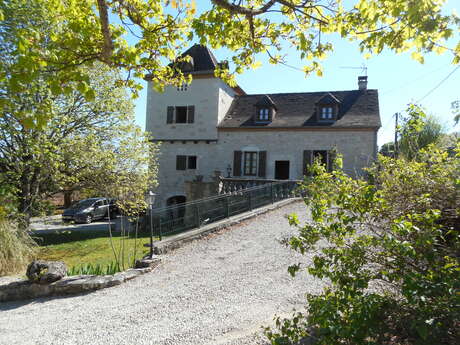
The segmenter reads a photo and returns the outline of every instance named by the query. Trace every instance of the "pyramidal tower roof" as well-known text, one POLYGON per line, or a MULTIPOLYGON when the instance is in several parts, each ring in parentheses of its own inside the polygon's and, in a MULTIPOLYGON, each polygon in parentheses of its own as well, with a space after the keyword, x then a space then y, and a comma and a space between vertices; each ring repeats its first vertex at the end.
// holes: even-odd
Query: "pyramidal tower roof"
POLYGON ((195 44, 182 54, 180 56, 190 56, 192 59, 192 64, 190 72, 197 72, 214 71, 218 66, 217 60, 211 51, 205 46, 199 44, 195 44))

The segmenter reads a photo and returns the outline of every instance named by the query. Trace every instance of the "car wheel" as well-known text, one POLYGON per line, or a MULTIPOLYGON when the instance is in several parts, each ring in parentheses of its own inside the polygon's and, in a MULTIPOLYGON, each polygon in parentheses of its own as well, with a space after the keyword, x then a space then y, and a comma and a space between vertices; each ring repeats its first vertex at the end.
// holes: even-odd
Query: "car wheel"
POLYGON ((92 221, 93 220, 91 215, 89 214, 87 215, 86 215, 85 219, 85 223, 88 224, 90 224, 92 221))

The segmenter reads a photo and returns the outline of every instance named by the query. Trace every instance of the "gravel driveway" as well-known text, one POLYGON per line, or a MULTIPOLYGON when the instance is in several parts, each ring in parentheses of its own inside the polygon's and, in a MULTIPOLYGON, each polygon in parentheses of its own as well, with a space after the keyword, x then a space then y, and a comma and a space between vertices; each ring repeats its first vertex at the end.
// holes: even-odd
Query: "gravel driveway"
POLYGON ((226 345, 247 344, 266 344, 261 327, 272 324, 274 315, 290 314, 293 308, 302 308, 305 293, 319 291, 321 283, 304 274, 291 279, 286 269, 289 264, 307 260, 277 242, 292 230, 283 215, 295 212, 304 220, 305 206, 298 202, 260 216, 202 240, 193 242, 163 257, 163 263, 153 272, 123 285, 79 296, 0 304, 0 344, 86 344, 128 344, 132 345, 147 344, 222 344, 226 345))

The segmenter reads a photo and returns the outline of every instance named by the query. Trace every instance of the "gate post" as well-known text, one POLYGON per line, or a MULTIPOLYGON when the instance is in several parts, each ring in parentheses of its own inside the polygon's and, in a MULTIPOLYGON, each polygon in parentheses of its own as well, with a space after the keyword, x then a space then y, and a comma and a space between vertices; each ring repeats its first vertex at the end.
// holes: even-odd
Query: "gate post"
POLYGON ((161 221, 161 217, 159 220, 159 239, 161 242, 162 238, 162 230, 161 221))

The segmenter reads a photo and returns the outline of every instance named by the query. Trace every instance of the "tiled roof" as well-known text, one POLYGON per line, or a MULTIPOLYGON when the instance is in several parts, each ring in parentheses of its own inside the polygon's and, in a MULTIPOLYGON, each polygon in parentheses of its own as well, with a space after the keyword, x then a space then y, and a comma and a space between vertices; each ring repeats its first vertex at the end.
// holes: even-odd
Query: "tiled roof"
POLYGON ((182 56, 191 56, 193 60, 193 69, 192 73, 195 72, 213 71, 217 68, 218 64, 217 60, 213 54, 206 46, 195 44, 182 54, 182 56))
POLYGON ((264 95, 263 97, 259 98, 259 99, 255 105, 255 106, 262 107, 273 107, 277 110, 276 105, 273 101, 268 95, 264 95))
POLYGON ((355 128, 377 128, 381 126, 379 111, 378 90, 369 89, 369 90, 336 91, 297 93, 289 93, 267 94, 276 106, 277 110, 276 115, 273 121, 266 124, 262 124, 254 122, 254 115, 256 111, 256 104, 263 99, 266 95, 262 94, 258 95, 247 95, 235 97, 231 106, 227 114, 219 126, 219 128, 242 128, 261 127, 282 128, 291 127, 295 128, 310 127, 355 128), (316 103, 329 93, 339 101, 339 112, 337 121, 331 122, 318 121, 316 115, 316 103))
POLYGON ((340 103, 340 101, 334 95, 329 92, 326 92, 318 101, 318 103, 323 104, 331 104, 340 103))

